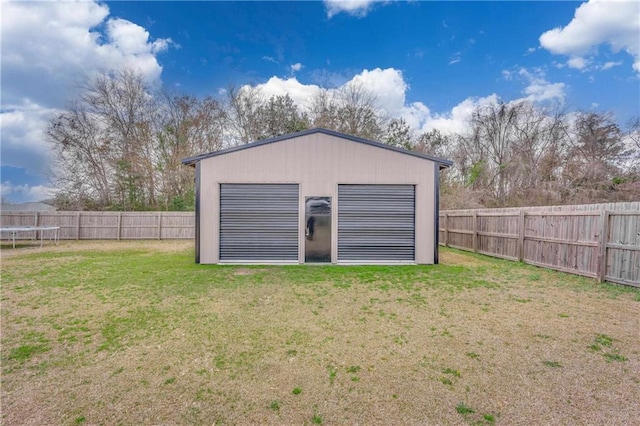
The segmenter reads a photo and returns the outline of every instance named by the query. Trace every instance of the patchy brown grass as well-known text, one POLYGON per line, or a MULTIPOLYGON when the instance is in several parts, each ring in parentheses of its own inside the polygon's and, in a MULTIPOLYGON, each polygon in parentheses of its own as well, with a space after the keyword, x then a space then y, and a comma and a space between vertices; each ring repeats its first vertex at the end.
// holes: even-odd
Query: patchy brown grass
POLYGON ((191 243, 81 242, 30 250, 2 258, 2 424, 302 424, 316 422, 327 424, 633 424, 640 416, 640 293, 578 277, 451 250, 443 250, 439 267, 239 267, 192 265, 191 243))
POLYGON ((52 253, 59 253, 73 251, 107 251, 131 249, 153 250, 163 252, 180 252, 185 250, 194 246, 193 240, 177 240, 173 241, 161 240, 128 241, 120 240, 83 240, 79 241, 67 240, 62 240, 56 243, 46 240, 41 248, 39 241, 16 242, 16 249, 12 248, 11 242, 6 240, 1 243, 0 255, 2 259, 29 254, 52 253))

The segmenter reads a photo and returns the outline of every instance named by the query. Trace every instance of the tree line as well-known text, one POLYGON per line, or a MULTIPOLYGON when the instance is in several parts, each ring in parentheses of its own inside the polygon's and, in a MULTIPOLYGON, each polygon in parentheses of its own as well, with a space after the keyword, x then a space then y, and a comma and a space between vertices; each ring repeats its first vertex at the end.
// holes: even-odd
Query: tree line
POLYGON ((436 130, 421 133, 413 129, 401 118, 390 118, 378 108, 375 96, 364 87, 352 84, 335 91, 321 90, 301 109, 289 95, 267 97, 258 89, 247 86, 230 89, 221 97, 196 97, 148 87, 142 75, 130 70, 100 75, 84 86, 80 95, 62 112, 49 122, 46 133, 53 148, 54 160, 51 170, 52 185, 56 190, 54 202, 59 209, 81 210, 192 210, 194 206, 194 171, 180 163, 183 158, 315 127, 321 127, 453 160, 454 166, 442 174, 442 208, 494 207, 640 200, 640 123, 638 118, 623 129, 610 114, 601 112, 568 112, 541 106, 526 101, 494 103, 477 107, 470 118, 469 130, 461 134, 446 134, 436 130))

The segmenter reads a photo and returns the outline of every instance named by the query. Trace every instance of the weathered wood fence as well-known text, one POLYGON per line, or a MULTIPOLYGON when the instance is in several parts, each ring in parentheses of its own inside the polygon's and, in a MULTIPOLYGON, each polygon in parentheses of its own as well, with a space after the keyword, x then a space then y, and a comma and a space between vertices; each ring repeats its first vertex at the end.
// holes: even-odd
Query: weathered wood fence
MULTIPOLYGON (((18 226, 60 226, 59 239, 70 239, 74 240, 95 239, 126 240, 157 239, 193 239, 195 235, 195 216, 193 212, 106 212, 84 211, 80 212, 68 211, 37 212, 3 211, 0 215, 0 222, 2 227, 18 226)), ((22 238, 29 238, 33 237, 25 233, 22 238)))
POLYGON ((640 287, 640 202, 589 205, 444 211, 440 215, 440 244, 447 246, 526 263, 618 283, 640 287))
MULTIPOLYGON (((597 204, 590 205, 442 211, 440 215, 440 244, 448 246, 527 263, 613 282, 640 287, 640 202, 627 203, 597 204)), ((191 239, 195 237, 195 218, 193 212, 29 212, 3 211, 0 215, 1 227, 20 226, 60 226, 59 239, 96 239, 127 240, 154 239, 191 239)))

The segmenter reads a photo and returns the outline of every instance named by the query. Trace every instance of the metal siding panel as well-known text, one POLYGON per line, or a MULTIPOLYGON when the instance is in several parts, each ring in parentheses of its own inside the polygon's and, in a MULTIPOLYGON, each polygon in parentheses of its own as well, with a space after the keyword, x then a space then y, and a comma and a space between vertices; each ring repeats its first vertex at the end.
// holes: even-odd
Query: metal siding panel
POLYGON ((338 261, 415 261, 415 185, 338 185, 338 261))
POLYGON ((298 227, 299 193, 297 184, 220 184, 220 261, 298 261, 298 227))

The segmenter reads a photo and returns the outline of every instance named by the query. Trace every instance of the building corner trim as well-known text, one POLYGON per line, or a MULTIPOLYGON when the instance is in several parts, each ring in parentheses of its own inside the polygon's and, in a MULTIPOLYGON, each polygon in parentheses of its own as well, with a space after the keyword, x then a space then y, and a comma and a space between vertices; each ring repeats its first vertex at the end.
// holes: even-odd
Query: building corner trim
POLYGON ((439 264, 439 201, 440 183, 439 179, 440 177, 439 168, 434 163, 434 228, 434 264, 439 264))
POLYGON ((200 212, 201 176, 201 162, 196 162, 195 183, 195 263, 200 265, 200 212))

